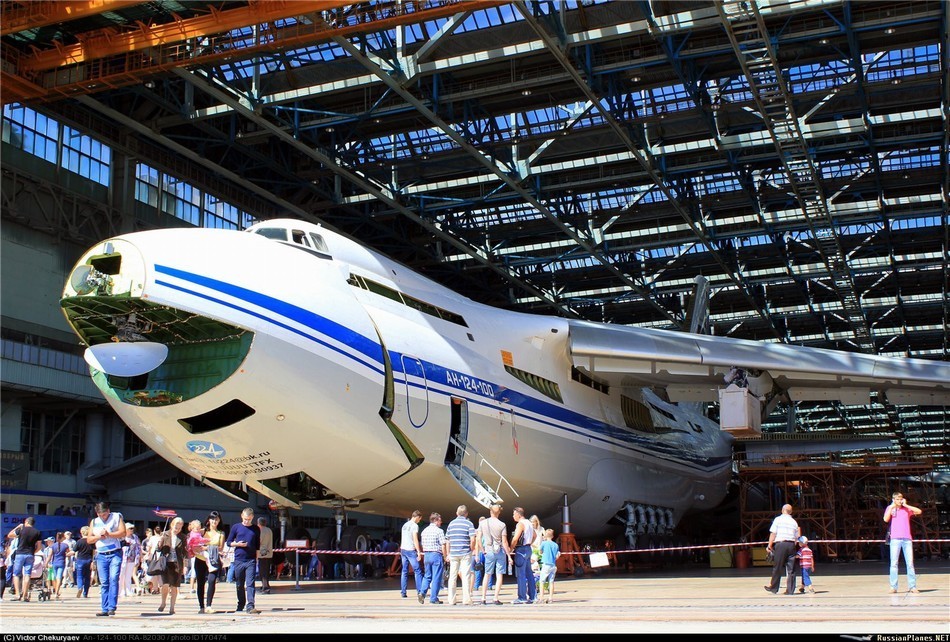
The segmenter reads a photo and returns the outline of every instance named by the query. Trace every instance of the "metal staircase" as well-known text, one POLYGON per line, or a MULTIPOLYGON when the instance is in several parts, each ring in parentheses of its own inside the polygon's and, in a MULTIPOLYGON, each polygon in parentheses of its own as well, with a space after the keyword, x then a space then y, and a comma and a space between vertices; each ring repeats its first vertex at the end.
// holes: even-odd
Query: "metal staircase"
POLYGON ((493 466, 471 445, 451 437, 450 442, 461 455, 452 462, 446 462, 446 468, 452 475, 463 489, 477 502, 486 509, 495 503, 503 503, 503 499, 500 494, 502 484, 506 485, 517 498, 519 495, 503 475, 493 466), (483 477, 486 473, 497 480, 493 488, 483 477))
POLYGON ((857 344, 863 352, 874 353, 874 347, 867 320, 858 297, 851 272, 841 246, 819 179, 819 172, 810 154, 775 52, 762 16, 754 0, 724 0, 715 4, 749 86, 750 91, 782 161, 789 185, 801 208, 818 250, 826 267, 830 282, 841 300, 845 320, 849 323, 857 344))

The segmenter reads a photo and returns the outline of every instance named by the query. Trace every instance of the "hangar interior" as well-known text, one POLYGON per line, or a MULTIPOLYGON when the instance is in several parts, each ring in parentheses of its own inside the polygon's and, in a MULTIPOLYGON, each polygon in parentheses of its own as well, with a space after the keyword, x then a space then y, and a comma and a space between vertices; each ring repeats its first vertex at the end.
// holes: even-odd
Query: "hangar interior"
MULTIPOLYGON (((84 247, 113 234, 158 227, 192 225, 241 229, 256 221, 292 215, 340 231, 477 301, 510 309, 649 328, 683 328, 697 275, 710 280, 708 331, 716 335, 921 359, 950 360, 950 259, 950 55, 947 50, 950 3, 933 0, 875 1, 805 0, 478 2, 452 0, 347 2, 148 1, 62 2, 9 0, 2 3, 2 50, 3 399, 26 411, 47 408, 66 419, 41 439, 54 443, 71 416, 102 404, 41 379, 82 374, 81 352, 55 308, 63 277, 84 247), (18 247, 38 248, 50 261, 31 260, 54 288, 40 297, 53 311, 17 299, 31 293, 18 247)), ((807 458, 864 466, 890 461, 922 463, 932 474, 950 474, 950 410, 941 406, 897 405, 875 395, 848 403, 811 398, 778 404, 763 421, 763 439, 794 436, 841 442, 807 458)), ((20 426, 21 419, 4 416, 4 451, 20 426)), ((63 448, 78 462, 84 448, 63 448)), ((129 446, 124 458, 146 455, 129 446)), ((787 460, 800 442, 788 440, 787 460)), ((41 456, 30 471, 44 472, 41 456)))

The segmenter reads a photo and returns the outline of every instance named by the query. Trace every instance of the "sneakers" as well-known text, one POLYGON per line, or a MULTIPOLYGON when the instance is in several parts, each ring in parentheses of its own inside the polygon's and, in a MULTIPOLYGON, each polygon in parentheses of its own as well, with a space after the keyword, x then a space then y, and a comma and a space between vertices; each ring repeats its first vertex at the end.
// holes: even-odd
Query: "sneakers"
POLYGON ((199 614, 204 614, 206 612, 205 609, 206 608, 199 608, 198 613, 199 614))
POLYGON ((514 605, 531 604, 531 600, 526 600, 516 599, 512 601, 513 606, 514 605))
POLYGON ((206 607, 202 612, 206 614, 214 614, 218 612, 214 609, 210 607, 206 607))
POLYGON ((98 617, 105 617, 109 616, 109 612, 103 611, 101 611, 94 614, 98 617))
POLYGON ((262 612, 258 609, 254 608, 248 608, 250 609, 246 609, 245 613, 250 614, 259 614, 262 612))
POLYGON ((777 595, 778 591, 777 589, 773 590, 770 586, 766 585, 762 587, 766 590, 766 591, 777 595))
POLYGON ((436 599, 429 602, 432 604, 443 604, 443 601, 439 600, 440 599, 436 599))
POLYGON ((807 590, 808 592, 813 594, 815 593, 815 589, 813 587, 809 586, 807 590))
POLYGON ((910 588, 908 592, 911 593, 915 594, 919 594, 920 592, 915 586, 914 588, 910 588))
POLYGON ((418 593, 417 596, 418 602, 423 605, 425 601, 425 597, 423 593, 418 593))

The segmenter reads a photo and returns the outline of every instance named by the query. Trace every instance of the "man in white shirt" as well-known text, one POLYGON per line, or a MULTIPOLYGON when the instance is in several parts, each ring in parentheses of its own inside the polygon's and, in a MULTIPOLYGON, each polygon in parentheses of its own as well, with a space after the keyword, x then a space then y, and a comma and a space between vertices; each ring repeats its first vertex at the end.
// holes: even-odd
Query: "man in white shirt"
POLYGON ((401 532, 400 551, 402 564, 400 588, 402 598, 407 597, 408 575, 411 569, 415 578, 415 585, 417 596, 421 594, 420 590, 422 582, 422 564, 423 552, 419 537, 419 524, 422 518, 422 511, 414 510, 411 516, 402 527, 401 532))
POLYGON ((794 595, 794 571, 795 555, 797 548, 796 542, 801 535, 801 530, 796 521, 791 516, 794 508, 789 504, 785 504, 782 509, 782 513, 774 519, 770 529, 770 533, 767 551, 772 552, 774 557, 772 574, 770 584, 763 587, 768 591, 774 594, 778 593, 783 567, 788 575, 786 594, 794 595))
POLYGON ((121 513, 111 512, 109 502, 101 501, 94 506, 97 516, 90 524, 90 533, 86 539, 89 544, 96 544, 96 562, 101 591, 101 611, 95 614, 99 616, 111 616, 115 614, 117 604, 119 583, 122 560, 122 552, 121 539, 126 537, 125 521, 121 513))

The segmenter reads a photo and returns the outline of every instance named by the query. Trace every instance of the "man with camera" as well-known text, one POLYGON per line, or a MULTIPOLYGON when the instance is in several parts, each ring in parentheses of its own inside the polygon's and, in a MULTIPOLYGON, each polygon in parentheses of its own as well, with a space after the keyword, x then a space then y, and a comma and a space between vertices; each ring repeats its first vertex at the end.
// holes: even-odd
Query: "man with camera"
POLYGON ((910 525, 910 518, 921 515, 922 509, 907 504, 901 492, 894 492, 892 496, 892 504, 885 509, 883 520, 890 525, 890 568, 889 573, 890 593, 896 593, 898 586, 899 559, 901 552, 903 552, 907 573, 908 589, 910 593, 920 593, 916 587, 916 575, 913 556, 913 543, 910 525))

